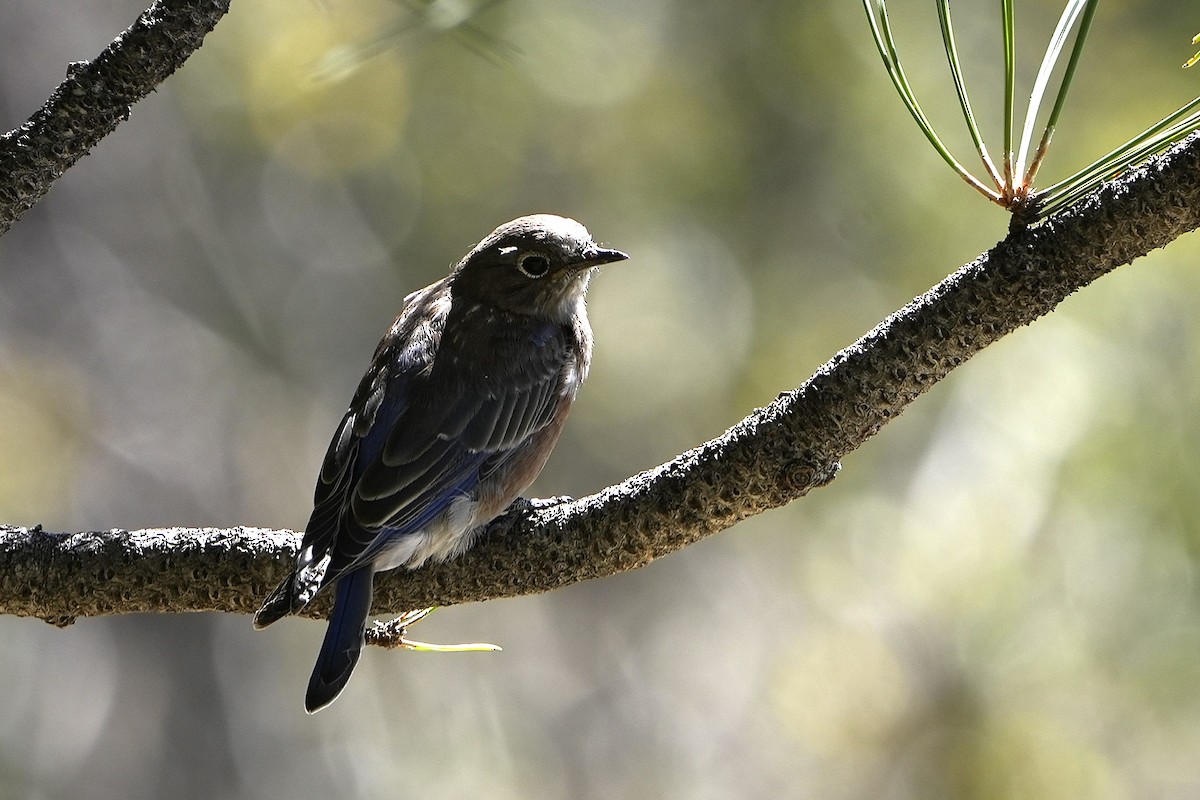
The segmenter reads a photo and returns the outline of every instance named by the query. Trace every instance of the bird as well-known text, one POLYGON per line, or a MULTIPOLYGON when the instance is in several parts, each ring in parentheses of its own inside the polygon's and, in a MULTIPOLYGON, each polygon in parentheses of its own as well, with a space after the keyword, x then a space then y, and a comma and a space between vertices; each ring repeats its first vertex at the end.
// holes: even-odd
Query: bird
POLYGON ((405 297, 399 314, 384 335, 330 443, 319 472, 312 511, 292 571, 264 601, 253 622, 259 629, 300 610, 332 585, 335 605, 306 691, 305 708, 311 714, 331 703, 342 691, 360 657, 376 573, 402 567, 410 569, 463 554, 541 472, 562 431, 570 407, 589 372, 593 338, 584 303, 590 280, 598 266, 628 259, 627 253, 598 245, 580 222, 552 214, 534 214, 506 222, 480 241, 440 280, 405 297))

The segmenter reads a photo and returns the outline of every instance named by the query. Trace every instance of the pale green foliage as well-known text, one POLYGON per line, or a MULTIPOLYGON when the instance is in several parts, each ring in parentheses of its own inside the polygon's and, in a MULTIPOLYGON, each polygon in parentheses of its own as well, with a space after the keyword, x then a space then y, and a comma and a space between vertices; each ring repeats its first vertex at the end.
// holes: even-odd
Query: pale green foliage
MULTIPOLYGON (((949 0, 935 0, 946 54, 960 105, 973 142, 985 169, 987 181, 977 178, 953 156, 919 106, 903 69, 887 12, 887 0, 863 0, 871 31, 887 71, 901 99, 934 149, 968 184, 993 201, 1029 222, 1049 215, 1090 193, 1104 180, 1114 177, 1130 166, 1160 152, 1200 128, 1200 96, 1069 177, 1039 191, 1033 182, 1048 151, 1080 61, 1100 0, 1068 0, 1053 33, 1033 84, 1018 148, 1013 147, 1017 71, 1014 0, 1001 0, 1001 21, 1004 85, 1002 101, 1003 162, 998 169, 989 155, 973 113, 954 40, 949 0), (1030 147, 1046 90, 1072 32, 1075 40, 1061 77, 1058 91, 1035 152, 1031 156, 1030 147)), ((1184 64, 1189 67, 1200 55, 1184 64)))

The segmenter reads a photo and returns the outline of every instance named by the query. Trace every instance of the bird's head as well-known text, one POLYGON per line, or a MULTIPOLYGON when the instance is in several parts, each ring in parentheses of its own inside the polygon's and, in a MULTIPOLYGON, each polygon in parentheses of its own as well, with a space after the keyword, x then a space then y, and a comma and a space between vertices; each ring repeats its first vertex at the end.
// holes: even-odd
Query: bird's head
POLYGON ((624 252, 598 246, 583 225, 572 219, 549 214, 537 214, 519 218, 500 226, 480 242, 457 264, 450 277, 454 292, 511 312, 566 320, 573 314, 585 294, 593 268, 629 258, 624 252))

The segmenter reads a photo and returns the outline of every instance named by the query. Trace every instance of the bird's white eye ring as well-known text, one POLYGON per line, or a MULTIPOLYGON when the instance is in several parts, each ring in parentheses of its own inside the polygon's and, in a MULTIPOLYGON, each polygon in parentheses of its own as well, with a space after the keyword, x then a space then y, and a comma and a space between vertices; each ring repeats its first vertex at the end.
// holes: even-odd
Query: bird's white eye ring
POLYGON ((545 276, 550 270, 550 260, 544 255, 537 252, 529 252, 521 255, 517 261, 517 267, 522 273, 531 278, 540 278, 545 276))

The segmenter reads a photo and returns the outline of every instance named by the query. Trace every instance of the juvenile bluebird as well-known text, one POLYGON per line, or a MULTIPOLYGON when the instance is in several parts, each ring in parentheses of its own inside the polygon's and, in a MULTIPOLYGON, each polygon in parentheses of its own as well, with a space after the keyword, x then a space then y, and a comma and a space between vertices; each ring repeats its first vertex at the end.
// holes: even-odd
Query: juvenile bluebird
POLYGON ((593 337, 585 311, 585 295, 595 267, 628 258, 623 252, 598 246, 580 222, 542 213, 502 224, 478 244, 441 280, 406 297, 398 317, 384 336, 330 444, 317 481, 313 509, 293 572, 272 592, 254 618, 258 629, 302 608, 328 586, 335 585, 334 609, 305 696, 309 714, 333 702, 347 682, 361 652, 375 573, 402 566, 413 569, 430 560, 441 561, 465 552, 477 537, 540 473, 562 430, 568 411, 589 369, 593 337))

